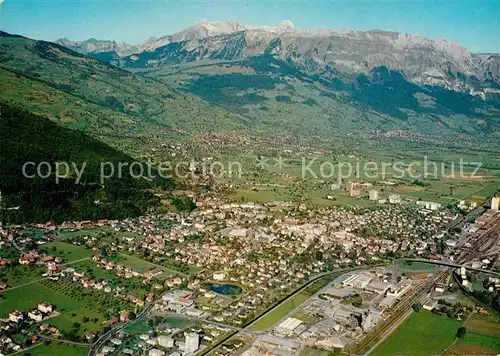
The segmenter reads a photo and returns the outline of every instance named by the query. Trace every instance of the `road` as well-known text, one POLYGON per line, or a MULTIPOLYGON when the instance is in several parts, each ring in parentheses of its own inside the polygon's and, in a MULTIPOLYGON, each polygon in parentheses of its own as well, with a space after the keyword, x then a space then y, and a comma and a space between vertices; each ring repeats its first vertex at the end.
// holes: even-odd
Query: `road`
POLYGON ((253 319, 242 326, 240 331, 234 331, 213 345, 204 350, 200 355, 201 356, 206 355, 216 349, 223 344, 236 335, 241 331, 248 332, 248 328, 277 308, 284 303, 299 293, 313 283, 322 278, 329 275, 346 273, 351 271, 370 268, 380 267, 382 265, 377 265, 375 266, 364 266, 356 268, 351 268, 341 269, 334 271, 326 272, 318 275, 312 278, 300 287, 290 294, 283 298, 274 305, 270 307, 258 315, 253 319))
POLYGON ((92 345, 89 350, 88 355, 93 356, 97 355, 99 350, 111 337, 115 333, 122 330, 128 326, 138 322, 146 318, 151 310, 155 306, 156 301, 146 306, 136 317, 136 319, 128 321, 113 328, 99 337, 99 339, 94 343, 92 345))
POLYGON ((91 356, 95 356, 98 352, 101 347, 110 339, 113 334, 125 328, 130 325, 134 324, 146 318, 157 302, 161 300, 164 294, 169 293, 173 291, 178 288, 174 288, 167 291, 154 301, 148 305, 138 314, 134 320, 131 320, 119 325, 100 336, 98 340, 94 342, 89 350, 88 355, 91 356))

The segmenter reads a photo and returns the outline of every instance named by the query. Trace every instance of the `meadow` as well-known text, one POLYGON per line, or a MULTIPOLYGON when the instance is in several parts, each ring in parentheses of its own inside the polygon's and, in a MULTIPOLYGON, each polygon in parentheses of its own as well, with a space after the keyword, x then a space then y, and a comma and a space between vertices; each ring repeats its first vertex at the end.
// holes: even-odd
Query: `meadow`
POLYGON ((0 303, 0 318, 4 318, 7 317, 9 312, 14 310, 27 311, 37 307, 38 302, 43 301, 54 305, 56 311, 67 310, 73 310, 82 305, 82 304, 68 296, 52 289, 39 282, 38 282, 22 287, 6 291, 2 293, 4 298, 0 303))
POLYGON ((24 356, 29 356, 33 355, 40 356, 51 356, 55 355, 74 356, 86 356, 88 352, 88 348, 84 347, 68 345, 59 343, 52 342, 48 343, 44 342, 20 353, 19 355, 24 356))
POLYGON ((454 342, 457 330, 464 322, 439 316, 426 311, 422 311, 417 313, 412 313, 408 319, 402 324, 386 339, 370 354, 374 356, 405 355, 438 355, 454 342))
POLYGON ((92 255, 92 251, 84 246, 79 246, 68 243, 61 241, 55 241, 44 245, 44 247, 47 251, 47 253, 57 256, 61 257, 64 261, 64 263, 80 260, 88 258, 92 255))
POLYGON ((268 329, 274 326, 282 319, 291 312, 300 306, 320 289, 326 285, 333 277, 329 276, 315 282, 284 302, 274 309, 260 318, 249 326, 248 329, 256 331, 268 329))

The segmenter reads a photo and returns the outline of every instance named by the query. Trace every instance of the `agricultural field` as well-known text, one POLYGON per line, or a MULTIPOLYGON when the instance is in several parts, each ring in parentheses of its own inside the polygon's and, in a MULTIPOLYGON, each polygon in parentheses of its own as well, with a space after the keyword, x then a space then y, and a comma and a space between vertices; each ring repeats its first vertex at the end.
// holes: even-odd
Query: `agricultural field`
MULTIPOLYGON (((410 152, 400 155, 393 152, 372 151, 361 154, 336 156, 319 152, 317 154, 303 153, 298 157, 277 152, 265 157, 266 168, 256 167, 257 158, 260 154, 257 149, 254 154, 236 158, 231 158, 231 162, 239 162, 242 166, 242 176, 223 177, 223 181, 231 184, 235 187, 231 196, 236 201, 253 201, 260 202, 283 201, 301 201, 318 205, 336 205, 372 207, 377 203, 368 200, 368 188, 358 197, 350 197, 345 190, 347 181, 366 181, 374 185, 371 189, 379 190, 379 198, 385 198, 392 194, 397 194, 406 199, 414 201, 420 200, 437 202, 445 206, 461 199, 472 199, 480 203, 500 189, 500 183, 493 170, 482 169, 477 173, 482 178, 472 178, 468 177, 475 167, 464 166, 464 176, 455 167, 456 173, 451 172, 450 161, 457 165, 459 160, 465 156, 460 153, 452 153, 448 155, 425 158, 437 164, 439 174, 435 177, 430 176, 416 180, 410 177, 409 173, 422 177, 425 172, 423 168, 425 152, 414 154, 410 152), (407 173, 403 176, 391 166, 383 166, 395 161, 404 162, 403 169, 407 173), (375 172, 363 172, 363 167, 366 162, 373 162, 379 169, 375 172), (342 185, 340 190, 331 190, 331 183, 339 183, 339 173, 342 173, 342 185), (282 155, 286 163, 283 167, 277 167, 277 159, 282 155), (396 182, 396 186, 387 186, 383 183, 389 180, 396 182), (419 169, 414 169, 407 163, 413 163, 419 169), (347 165, 339 169, 339 162, 347 165), (310 167, 303 171, 304 166, 310 167), (327 195, 334 198, 326 199, 327 195), (440 164, 445 164, 444 170, 440 164)), ((477 161, 477 157, 467 156, 470 161, 477 161)), ((428 174, 433 175, 432 169, 428 174)))
POLYGON ((478 191, 473 194, 473 197, 486 198, 491 196, 500 191, 500 183, 496 183, 489 185, 482 189, 478 191))
POLYGON ((500 316, 493 314, 495 313, 489 313, 491 315, 485 316, 478 314, 474 314, 469 318, 465 324, 466 328, 474 332, 482 333, 496 336, 500 338, 500 316))
POLYGON ((438 355, 454 342, 457 330, 464 322, 440 316, 424 311, 416 313, 412 313, 408 319, 402 324, 385 340, 370 354, 374 356, 405 355, 438 355))
POLYGON ((16 266, 2 267, 0 270, 0 280, 8 284, 8 288, 21 286, 25 284, 33 282, 42 278, 42 273, 46 271, 44 268, 31 266, 15 265, 16 266))
POLYGON ((469 332, 467 332, 464 338, 457 339, 456 343, 452 345, 449 349, 444 352, 444 355, 498 355, 500 352, 500 337, 497 337, 469 332))
POLYGON ((58 343, 52 342, 43 342, 39 344, 24 351, 19 354, 21 356, 51 356, 55 355, 74 356, 83 356, 87 355, 88 351, 86 347, 75 346, 58 343))

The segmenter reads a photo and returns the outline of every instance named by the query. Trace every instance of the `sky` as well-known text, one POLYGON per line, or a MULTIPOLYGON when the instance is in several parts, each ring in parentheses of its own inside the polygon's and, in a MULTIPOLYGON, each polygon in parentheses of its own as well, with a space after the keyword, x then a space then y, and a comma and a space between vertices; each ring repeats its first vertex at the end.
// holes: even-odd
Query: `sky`
POLYGON ((92 37, 126 42, 132 44, 140 43, 153 36, 158 37, 176 32, 203 19, 214 21, 235 20, 244 24, 277 26, 282 20, 291 20, 297 28, 321 28, 361 30, 381 29, 423 35, 434 39, 439 37, 460 43, 472 52, 500 52, 500 0, 402 0, 290 0, 286 1, 240 0, 228 0, 224 1, 210 0, 198 1, 170 0, 0 0, 0 29, 7 32, 19 34, 32 38, 53 41, 64 36, 73 40, 84 40, 92 37))

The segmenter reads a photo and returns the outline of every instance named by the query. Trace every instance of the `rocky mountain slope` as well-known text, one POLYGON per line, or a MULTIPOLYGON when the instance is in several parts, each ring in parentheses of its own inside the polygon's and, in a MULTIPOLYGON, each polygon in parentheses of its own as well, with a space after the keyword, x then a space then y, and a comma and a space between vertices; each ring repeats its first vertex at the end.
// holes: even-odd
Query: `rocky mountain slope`
POLYGON ((97 60, 83 55, 57 44, 8 34, 0 31, 0 89, 2 93, 2 101, 47 118, 65 127, 82 130, 132 154, 143 149, 138 141, 160 135, 176 135, 184 131, 190 132, 207 131, 220 131, 221 127, 231 130, 239 129, 244 126, 234 114, 205 102, 198 97, 185 92, 179 92, 164 84, 109 65, 97 60))
MULTIPOLYGON (((290 137, 321 136, 325 137, 364 134, 373 135, 380 131, 405 130, 434 135, 499 135, 500 107, 494 99, 484 100, 481 96, 412 81, 404 72, 382 65, 356 72, 346 65, 342 68, 311 60, 313 54, 302 55, 299 50, 294 58, 285 59, 290 50, 285 38, 296 31, 289 22, 274 28, 249 28, 231 33, 234 24, 214 29, 203 25, 203 31, 190 30, 178 35, 182 38, 197 36, 202 38, 169 43, 152 51, 121 57, 114 52, 93 53, 99 60, 75 52, 61 45, 0 33, 0 86, 4 100, 50 119, 64 126, 83 130, 132 155, 151 155, 153 148, 160 151, 163 138, 187 139, 208 132, 233 132, 245 135, 277 135, 290 137), (270 38, 278 33, 281 38, 267 42, 258 38, 270 38), (203 38, 208 30, 219 34, 203 38)), ((300 48, 310 48, 315 42, 304 40, 300 48)), ((495 62, 484 56, 482 62, 494 67, 495 62)))
POLYGON ((328 80, 350 78, 361 73, 368 74, 374 67, 385 66, 391 70, 401 72, 407 80, 417 84, 434 85, 479 96, 486 100, 500 100, 500 54, 473 54, 459 44, 442 39, 433 40, 417 35, 384 31, 357 31, 321 29, 309 30, 296 29, 290 21, 283 21, 278 27, 243 25, 233 21, 223 23, 203 21, 174 34, 157 39, 153 38, 137 46, 131 46, 118 43, 87 41, 76 44, 61 40, 60 43, 82 53, 117 52, 113 59, 114 63, 129 68, 154 68, 162 66, 204 60, 240 60, 264 54, 268 54, 306 73, 318 75, 328 80))

